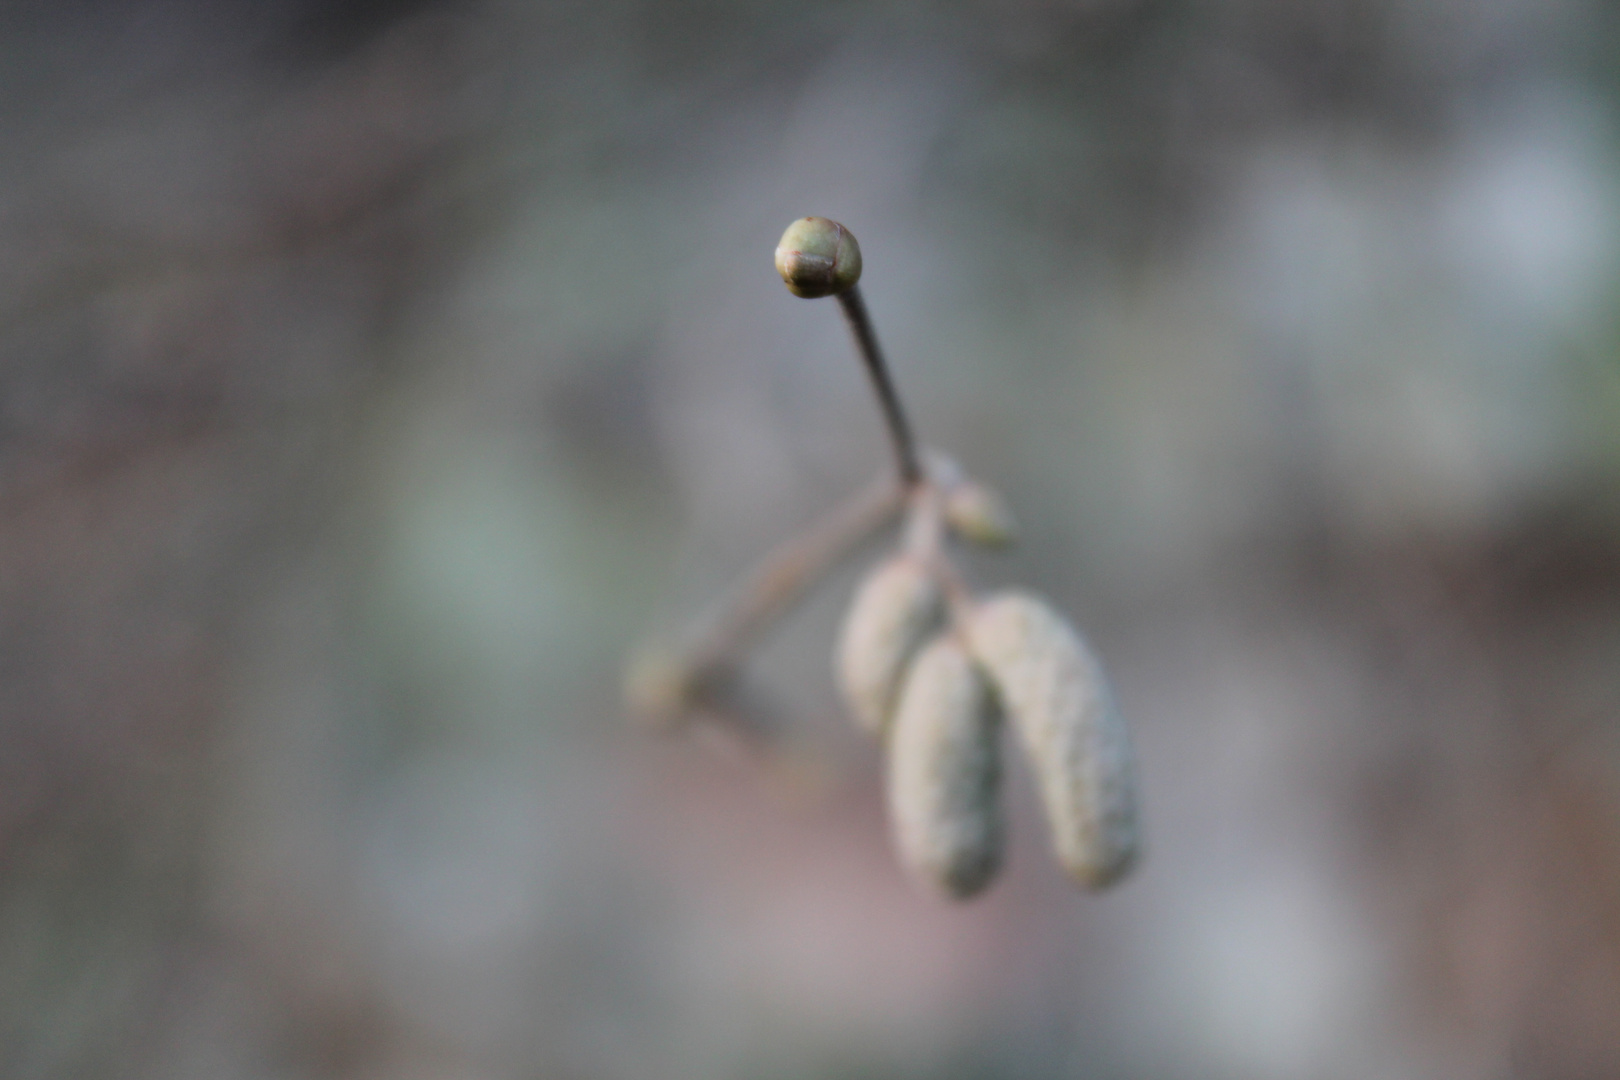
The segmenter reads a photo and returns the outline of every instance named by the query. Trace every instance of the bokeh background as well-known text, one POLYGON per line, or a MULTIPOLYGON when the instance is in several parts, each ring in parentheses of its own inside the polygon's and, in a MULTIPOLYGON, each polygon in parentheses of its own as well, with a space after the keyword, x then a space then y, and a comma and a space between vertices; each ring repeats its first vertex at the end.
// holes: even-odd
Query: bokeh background
POLYGON ((917 5, 379 0, 12 0, 0 14, 0 1074, 20 1078, 1010 1078, 1604 1080, 1620 1075, 1620 16, 1600 0, 1087 0, 917 5), (807 212, 839 218, 862 239, 867 297, 920 430, 1006 494, 1024 524, 1018 551, 973 563, 978 581, 1040 588, 1083 625, 1110 668, 1141 755, 1150 853, 1132 880, 1101 898, 1073 891, 1049 861, 1026 777, 1014 775, 1011 865, 985 899, 953 908, 913 889, 888 851, 876 754, 840 716, 827 661, 851 567, 763 645, 752 670, 786 727, 780 761, 631 729, 615 689, 622 657, 645 632, 678 623, 760 554, 883 468, 883 433, 834 306, 789 297, 770 268, 780 229, 807 212))

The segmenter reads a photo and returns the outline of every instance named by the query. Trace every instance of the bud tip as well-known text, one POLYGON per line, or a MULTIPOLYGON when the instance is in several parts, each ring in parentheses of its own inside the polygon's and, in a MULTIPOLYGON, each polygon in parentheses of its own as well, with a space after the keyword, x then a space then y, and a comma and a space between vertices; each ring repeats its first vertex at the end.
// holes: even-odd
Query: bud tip
POLYGON ((825 218, 812 216, 797 219, 784 232, 775 252, 776 268, 790 291, 803 298, 818 298, 845 292, 858 282, 862 269, 861 252, 853 236, 843 225, 825 218))

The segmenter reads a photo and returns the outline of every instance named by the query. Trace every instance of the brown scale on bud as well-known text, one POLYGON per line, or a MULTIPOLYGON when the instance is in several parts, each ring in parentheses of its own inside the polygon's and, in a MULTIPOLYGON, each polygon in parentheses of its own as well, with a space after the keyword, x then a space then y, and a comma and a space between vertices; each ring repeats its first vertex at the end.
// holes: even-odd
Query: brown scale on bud
POLYGON ((937 581, 920 559, 903 554, 883 560, 872 569, 859 586, 843 623, 835 658, 836 678, 856 723, 869 734, 881 735, 886 729, 907 668, 917 651, 939 626, 944 616, 944 597, 937 581))
POLYGON ((845 292, 859 281, 862 270, 861 252, 853 236, 842 224, 821 217, 804 217, 793 222, 783 234, 775 252, 776 268, 790 291, 803 298, 818 298, 845 292))
POLYGON ((1118 880, 1131 866, 1139 846, 1136 782, 1128 735, 1097 662, 1075 630, 1042 599, 1023 592, 999 593, 976 606, 969 620, 968 635, 974 655, 984 667, 1034 767, 1057 859, 1067 872, 1085 887, 1098 890, 1118 880))
POLYGON ((957 639, 942 635, 921 651, 905 680, 888 745, 887 793, 893 835, 903 863, 920 879, 953 899, 967 899, 987 886, 1000 868, 1005 835, 1000 806, 999 717, 995 699, 983 674, 957 639))

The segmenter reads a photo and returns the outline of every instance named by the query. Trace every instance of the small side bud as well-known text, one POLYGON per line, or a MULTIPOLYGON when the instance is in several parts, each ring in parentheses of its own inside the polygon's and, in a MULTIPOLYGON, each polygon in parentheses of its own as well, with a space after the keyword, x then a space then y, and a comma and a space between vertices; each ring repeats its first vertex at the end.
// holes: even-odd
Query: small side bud
POLYGON ((913 874, 950 898, 965 899, 987 887, 1001 866, 1004 832, 1000 803, 999 716, 987 682, 962 645, 950 637, 939 637, 921 652, 906 678, 888 748, 887 791, 892 830, 902 861, 913 874))
POLYGON ((990 488, 973 481, 965 481, 951 488, 946 498, 944 511, 946 519, 953 531, 964 540, 981 546, 995 548, 1009 546, 1016 538, 1016 525, 1011 514, 1000 497, 990 488))
POLYGON ((818 298, 846 291, 858 282, 862 271, 861 253, 853 235, 841 224, 822 217, 806 217, 794 221, 783 234, 775 252, 776 268, 790 291, 803 298, 818 298))
POLYGON ((655 730, 672 727, 692 709, 696 699, 700 681, 683 655, 671 645, 649 645, 635 654, 623 673, 622 691, 626 706, 636 721, 655 730))
POLYGON ((836 679, 857 724, 870 734, 881 735, 887 726, 907 668, 916 652, 939 625, 944 615, 944 599, 938 583, 919 559, 902 554, 885 560, 872 569, 858 587, 842 627, 835 657, 836 679))
POLYGON ((1133 759, 1127 732, 1094 656, 1068 622, 1040 598, 1021 592, 1007 592, 991 597, 976 607, 967 626, 971 649, 985 669, 1033 765, 1056 856, 1066 871, 1085 887, 1098 890, 1118 880, 1131 866, 1139 847, 1137 796, 1133 759))

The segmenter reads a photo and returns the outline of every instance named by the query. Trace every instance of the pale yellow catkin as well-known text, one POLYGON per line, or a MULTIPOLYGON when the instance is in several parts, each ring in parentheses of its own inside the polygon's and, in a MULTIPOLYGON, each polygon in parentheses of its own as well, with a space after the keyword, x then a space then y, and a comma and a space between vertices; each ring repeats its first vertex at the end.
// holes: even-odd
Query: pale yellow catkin
POLYGON ((1130 740, 1095 657, 1067 621, 1043 600, 1028 593, 1014 591, 994 595, 976 606, 967 625, 971 649, 987 673, 1032 763, 1058 861, 1070 875, 1087 888, 1100 889, 1119 879, 1131 866, 1139 847, 1137 792, 1130 740))
POLYGON ((892 831, 902 861, 914 875, 949 898, 964 899, 982 890, 994 877, 1001 865, 1004 831, 1000 806, 999 714, 987 680, 959 641, 944 635, 922 649, 906 678, 888 744, 887 793, 892 831))
POLYGON ((902 553, 886 559, 874 567, 859 585, 845 618, 836 650, 835 663, 837 682, 856 724, 872 735, 882 735, 888 724, 907 668, 919 648, 938 627, 944 615, 944 601, 939 584, 920 559, 902 553))

